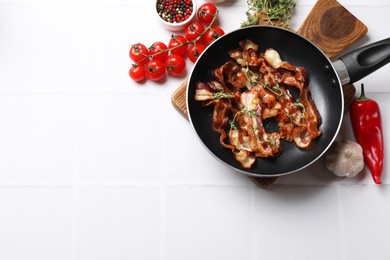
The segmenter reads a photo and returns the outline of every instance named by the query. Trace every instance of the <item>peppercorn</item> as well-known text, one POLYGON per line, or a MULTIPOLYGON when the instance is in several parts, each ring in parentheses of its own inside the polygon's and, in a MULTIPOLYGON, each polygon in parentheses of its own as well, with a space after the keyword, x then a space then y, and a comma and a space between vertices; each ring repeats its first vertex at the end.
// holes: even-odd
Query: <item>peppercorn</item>
POLYGON ((164 20, 171 23, 179 23, 184 21, 188 19, 192 13, 193 11, 193 5, 192 0, 158 0, 156 6, 157 11, 160 17, 164 20))

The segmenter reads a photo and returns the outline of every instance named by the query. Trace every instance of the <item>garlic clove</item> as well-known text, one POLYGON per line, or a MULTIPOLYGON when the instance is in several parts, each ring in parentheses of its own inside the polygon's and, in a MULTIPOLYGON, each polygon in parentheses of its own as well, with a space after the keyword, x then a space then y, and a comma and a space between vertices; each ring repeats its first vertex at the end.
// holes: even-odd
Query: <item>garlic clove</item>
POLYGON ((277 68, 281 66, 283 62, 278 52, 275 50, 271 48, 270 48, 266 50, 264 54, 264 57, 268 64, 272 66, 272 67, 276 69, 277 68))
POLYGON ((325 156, 325 165, 327 169, 331 171, 336 175, 340 177, 353 177, 363 170, 364 166, 364 160, 362 148, 358 143, 348 140, 344 140, 340 141, 335 141, 328 151, 325 156))

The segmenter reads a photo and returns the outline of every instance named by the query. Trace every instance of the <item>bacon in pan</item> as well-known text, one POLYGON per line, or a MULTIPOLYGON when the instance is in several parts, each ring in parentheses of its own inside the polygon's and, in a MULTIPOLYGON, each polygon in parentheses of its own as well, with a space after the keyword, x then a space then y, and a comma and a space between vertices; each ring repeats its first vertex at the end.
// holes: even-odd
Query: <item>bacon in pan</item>
POLYGON ((310 90, 307 86, 307 78, 305 69, 282 60, 279 54, 276 50, 270 48, 261 53, 259 45, 248 39, 239 42, 239 48, 229 51, 231 59, 213 71, 214 80, 206 83, 202 82, 196 83, 195 100, 203 102, 204 106, 213 106, 213 130, 220 134, 220 144, 224 147, 232 150, 235 159, 246 169, 253 167, 257 157, 265 158, 270 157, 277 157, 282 151, 282 145, 281 140, 292 142, 301 149, 308 149, 311 145, 313 140, 321 135, 319 128, 321 121, 321 117, 311 96, 310 90), (267 132, 264 126, 264 120, 275 120, 279 131, 267 132), (290 91, 294 87, 300 96, 294 98, 290 91))

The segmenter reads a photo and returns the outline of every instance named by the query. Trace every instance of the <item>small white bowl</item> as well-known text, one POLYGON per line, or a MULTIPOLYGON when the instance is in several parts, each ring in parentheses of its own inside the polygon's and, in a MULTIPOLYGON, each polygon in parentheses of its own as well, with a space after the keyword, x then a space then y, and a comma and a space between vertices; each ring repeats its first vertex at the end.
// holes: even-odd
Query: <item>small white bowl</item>
POLYGON ((207 0, 208 3, 220 3, 226 1, 224 0, 207 0))
POLYGON ((195 0, 192 0, 193 8, 193 10, 189 18, 186 20, 179 23, 171 23, 166 21, 158 14, 157 7, 158 0, 156 0, 155 5, 155 11, 157 18, 161 23, 163 27, 169 30, 176 31, 182 30, 186 28, 189 23, 193 20, 196 15, 197 9, 197 5, 195 0))

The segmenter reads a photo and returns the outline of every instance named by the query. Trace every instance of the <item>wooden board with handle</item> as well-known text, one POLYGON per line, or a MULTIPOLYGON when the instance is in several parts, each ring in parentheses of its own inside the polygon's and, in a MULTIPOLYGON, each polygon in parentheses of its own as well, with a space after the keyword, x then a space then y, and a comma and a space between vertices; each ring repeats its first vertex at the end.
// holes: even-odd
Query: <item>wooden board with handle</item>
MULTIPOLYGON (((318 0, 301 26, 296 32, 310 40, 320 48, 330 58, 337 56, 367 33, 367 27, 336 0, 318 0)), ((186 100, 186 95, 187 81, 186 79, 172 95, 171 100, 173 105, 181 115, 188 119, 186 100)), ((249 177, 259 186, 263 188, 267 187, 274 183, 277 177, 263 178, 265 177, 249 177)), ((345 105, 348 105, 353 98, 355 93, 355 87, 351 84, 343 85, 345 105)), ((275 26, 283 27, 292 30, 287 24, 280 22, 272 24, 275 26)), ((260 25, 270 25, 265 19, 260 19, 259 22, 260 25)))

